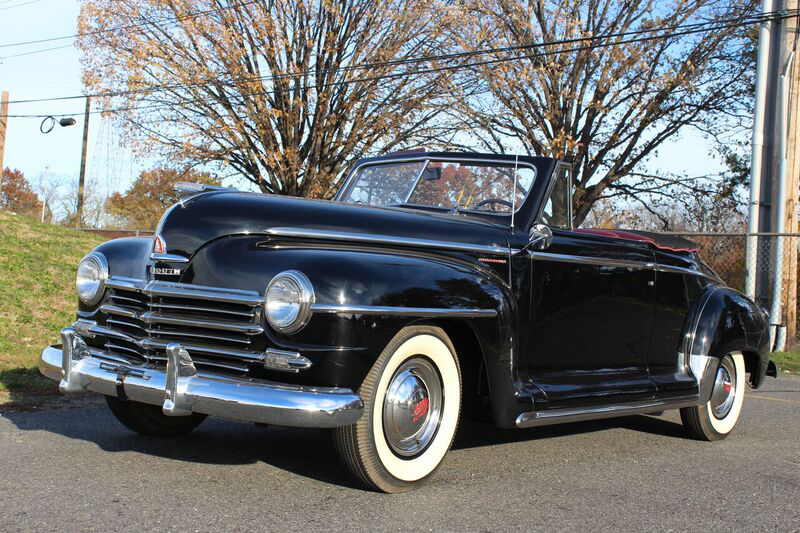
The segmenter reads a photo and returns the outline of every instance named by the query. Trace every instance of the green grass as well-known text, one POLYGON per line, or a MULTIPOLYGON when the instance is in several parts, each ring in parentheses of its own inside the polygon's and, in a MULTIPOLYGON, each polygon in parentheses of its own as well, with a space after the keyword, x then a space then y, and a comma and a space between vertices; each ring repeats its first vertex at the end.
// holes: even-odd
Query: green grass
POLYGON ((794 374, 800 374, 800 352, 794 351, 796 352, 778 352, 771 354, 771 359, 776 362, 782 374, 786 370, 786 372, 794 374))
POLYGON ((17 394, 41 394, 55 389, 55 383, 40 377, 37 369, 37 361, 43 347, 48 344, 57 343, 60 329, 73 322, 76 305, 74 282, 75 270, 80 259, 102 241, 101 237, 66 228, 39 223, 31 218, 0 211, 0 395, 7 396, 17 394))

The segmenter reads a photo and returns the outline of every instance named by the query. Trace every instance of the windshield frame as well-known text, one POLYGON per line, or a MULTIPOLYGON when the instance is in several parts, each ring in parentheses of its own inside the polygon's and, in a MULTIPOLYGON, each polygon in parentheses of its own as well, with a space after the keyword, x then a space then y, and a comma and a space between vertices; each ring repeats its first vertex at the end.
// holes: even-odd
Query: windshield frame
POLYGON ((404 202, 396 204, 387 204, 383 206, 374 205, 370 207, 408 207, 425 209, 445 213, 453 210, 447 207, 409 203, 408 201, 416 188, 425 170, 430 162, 447 162, 460 163, 466 165, 473 163, 494 165, 506 167, 516 165, 517 169, 524 167, 531 170, 534 174, 531 185, 523 199, 514 205, 513 211, 507 212, 495 212, 488 210, 479 210, 467 208, 458 208, 458 213, 495 217, 508 218, 513 226, 513 216, 517 214, 530 196, 539 177, 539 169, 534 165, 520 158, 514 159, 497 159, 482 157, 475 157, 441 156, 429 154, 422 154, 415 156, 395 157, 377 160, 367 160, 359 163, 351 170, 333 200, 352 205, 361 205, 343 201, 355 184, 355 178, 362 169, 369 167, 387 165, 395 165, 399 163, 407 163, 424 162, 415 179, 413 186, 405 198, 404 202))

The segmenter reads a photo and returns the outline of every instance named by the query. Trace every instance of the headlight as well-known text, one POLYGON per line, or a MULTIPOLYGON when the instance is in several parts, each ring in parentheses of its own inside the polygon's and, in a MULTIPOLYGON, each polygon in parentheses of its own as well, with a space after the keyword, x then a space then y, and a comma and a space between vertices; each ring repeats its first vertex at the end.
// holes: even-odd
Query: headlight
POLYGON ((96 252, 92 252, 81 261, 78 266, 76 280, 76 286, 78 295, 81 301, 88 305, 96 304, 102 296, 105 286, 105 282, 108 277, 108 264, 103 254, 96 252))
POLYGON ((311 316, 311 307, 315 299, 313 288, 307 277, 299 271, 290 270, 282 272, 274 277, 268 285, 265 294, 265 311, 266 319, 273 328, 282 333, 287 334, 297 332, 307 324, 311 316))

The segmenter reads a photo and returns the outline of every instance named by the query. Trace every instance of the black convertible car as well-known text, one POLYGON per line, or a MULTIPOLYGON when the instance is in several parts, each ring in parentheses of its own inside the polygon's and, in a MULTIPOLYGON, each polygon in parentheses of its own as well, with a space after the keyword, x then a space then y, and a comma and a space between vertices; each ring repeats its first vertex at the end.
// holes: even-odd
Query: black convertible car
POLYGON ((575 229, 572 222, 570 165, 548 158, 450 153, 412 153, 360 160, 332 202, 239 192, 193 184, 180 185, 184 198, 165 213, 154 238, 124 238, 102 244, 83 259, 77 269, 78 319, 61 332, 62 344, 44 348, 40 371, 59 382, 63 393, 90 390, 105 395, 112 413, 128 428, 147 435, 173 435, 190 431, 210 415, 268 424, 329 428, 344 465, 369 487, 388 492, 406 491, 431 476, 448 451, 461 416, 490 417, 499 427, 524 427, 677 409, 690 434, 709 441, 724 438, 733 430, 741 411, 746 381, 756 388, 778 369, 770 362, 766 315, 745 296, 729 288, 698 257, 691 241, 634 231, 575 229))

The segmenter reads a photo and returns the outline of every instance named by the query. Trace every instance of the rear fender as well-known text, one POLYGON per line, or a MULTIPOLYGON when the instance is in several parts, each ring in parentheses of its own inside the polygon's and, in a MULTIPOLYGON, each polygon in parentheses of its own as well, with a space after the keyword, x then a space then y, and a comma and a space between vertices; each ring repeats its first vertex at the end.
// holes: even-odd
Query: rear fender
POLYGON ((694 323, 687 335, 685 351, 688 355, 688 365, 698 382, 700 399, 703 403, 709 400, 719 362, 726 355, 733 352, 741 352, 745 355, 746 371, 750 373, 750 382, 753 387, 760 386, 766 374, 769 361, 769 338, 767 318, 761 309, 747 297, 736 291, 727 287, 713 286, 699 299, 694 323))

